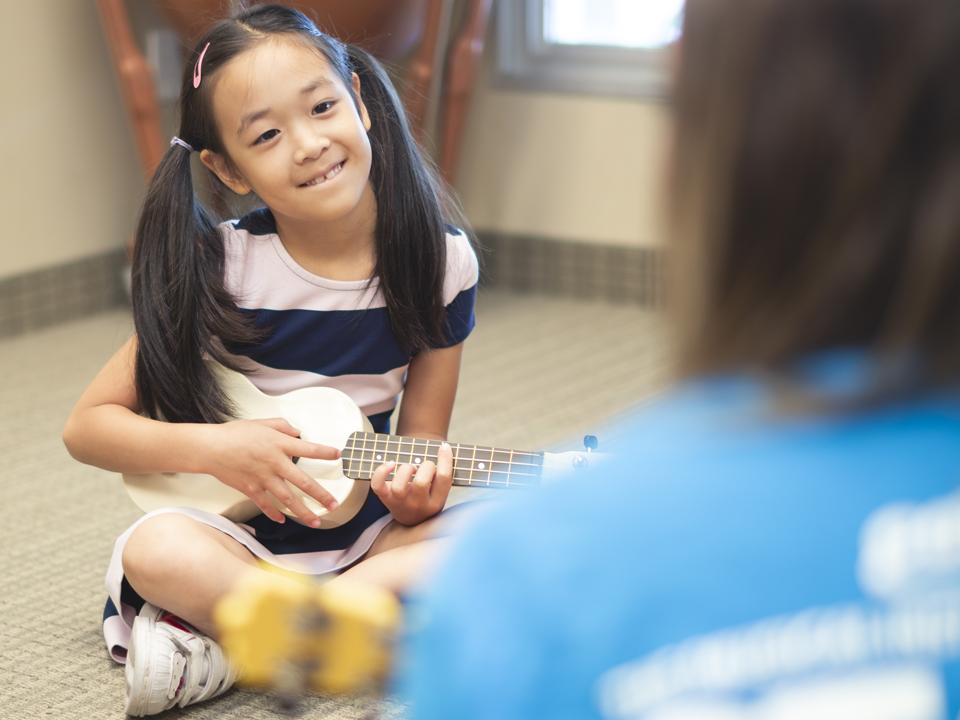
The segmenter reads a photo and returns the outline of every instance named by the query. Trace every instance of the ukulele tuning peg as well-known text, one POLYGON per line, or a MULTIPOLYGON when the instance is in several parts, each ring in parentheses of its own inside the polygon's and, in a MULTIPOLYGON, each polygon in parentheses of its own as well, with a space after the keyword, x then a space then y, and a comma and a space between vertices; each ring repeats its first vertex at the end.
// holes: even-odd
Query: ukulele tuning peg
POLYGON ((583 440, 585 448, 587 449, 587 452, 591 452, 597 448, 599 443, 597 437, 592 435, 586 435, 583 440))

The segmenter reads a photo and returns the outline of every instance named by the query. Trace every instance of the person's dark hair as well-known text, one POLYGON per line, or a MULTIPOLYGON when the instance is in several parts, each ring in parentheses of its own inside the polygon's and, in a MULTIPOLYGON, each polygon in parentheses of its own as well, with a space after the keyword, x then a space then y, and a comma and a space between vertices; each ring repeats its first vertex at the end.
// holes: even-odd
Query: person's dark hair
POLYGON ((671 302, 676 312, 681 372, 688 375, 752 367, 781 375, 795 359, 832 347, 863 347, 884 358, 911 352, 922 359, 921 382, 929 384, 960 379, 960 4, 955 0, 687 0, 674 100, 676 128, 672 181, 671 302))
MULTIPOLYGON (((402 347, 412 352, 445 345, 445 314, 442 291, 446 254, 444 218, 463 223, 455 204, 430 163, 424 159, 409 130, 403 107, 385 71, 370 54, 325 35, 303 14, 284 6, 263 4, 252 7, 216 25, 201 38, 185 65, 180 99, 181 121, 177 135, 197 152, 208 149, 229 161, 213 112, 213 93, 220 70, 236 57, 263 42, 283 38, 318 50, 352 95, 351 72, 358 74, 363 102, 371 119, 370 139, 372 154, 370 181, 377 201, 375 273, 394 333, 402 347), (193 87, 193 70, 204 47, 201 85, 193 87)), ((189 150, 173 145, 161 162, 150 185, 137 227, 133 265, 132 295, 137 336, 136 385, 142 408, 149 416, 175 422, 221 422, 233 411, 205 357, 242 373, 243 367, 223 347, 255 342, 261 333, 238 308, 224 286, 225 248, 213 216, 196 198, 192 182, 189 150)))

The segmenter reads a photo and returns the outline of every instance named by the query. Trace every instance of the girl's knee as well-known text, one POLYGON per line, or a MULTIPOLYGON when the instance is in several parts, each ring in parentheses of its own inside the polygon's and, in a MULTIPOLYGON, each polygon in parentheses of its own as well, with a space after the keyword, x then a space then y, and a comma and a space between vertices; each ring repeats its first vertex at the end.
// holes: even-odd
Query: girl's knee
POLYGON ((122 555, 122 565, 125 575, 133 582, 138 578, 162 576, 174 570, 183 559, 178 545, 184 542, 189 543, 190 536, 195 534, 198 523, 191 518, 177 513, 165 513, 147 519, 135 529, 125 543, 122 555))

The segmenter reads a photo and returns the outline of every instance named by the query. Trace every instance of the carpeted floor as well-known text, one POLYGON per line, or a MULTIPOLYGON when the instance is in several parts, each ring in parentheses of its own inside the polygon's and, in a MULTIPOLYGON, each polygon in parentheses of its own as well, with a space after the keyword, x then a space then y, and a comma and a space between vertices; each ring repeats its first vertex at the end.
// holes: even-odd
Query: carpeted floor
MULTIPOLYGON (((0 499, 6 518, 0 529, 0 718, 122 719, 123 673, 107 656, 99 629, 105 595, 102 579, 114 539, 141 514, 125 495, 118 476, 72 461, 60 441, 61 428, 74 402, 111 353, 130 335, 132 325, 127 312, 119 311, 26 336, 0 341, 0 456, 0 499)), ((602 447, 605 427, 617 416, 663 387, 666 363, 661 319, 657 313, 635 307, 484 291, 478 302, 478 326, 467 343, 450 437, 455 440, 518 449, 580 449, 584 433, 598 434, 602 447)), ((215 701, 166 713, 164 717, 260 719, 281 716, 273 697, 254 691, 234 691, 215 701)), ((402 706, 356 698, 308 697, 300 706, 299 717, 344 719, 365 717, 371 711, 385 718, 404 718, 402 706)))

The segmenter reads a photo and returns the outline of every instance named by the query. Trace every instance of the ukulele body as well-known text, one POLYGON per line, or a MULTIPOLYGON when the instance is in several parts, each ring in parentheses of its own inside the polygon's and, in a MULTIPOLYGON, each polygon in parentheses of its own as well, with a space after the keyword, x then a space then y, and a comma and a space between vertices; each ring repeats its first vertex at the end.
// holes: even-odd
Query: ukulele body
MULTIPOLYGON (((284 418, 301 431, 301 437, 308 441, 342 449, 353 432, 373 431, 370 422, 351 398, 338 390, 322 387, 303 388, 278 396, 268 396, 243 375, 216 365, 219 380, 224 391, 231 399, 237 411, 236 419, 284 418)), ((236 522, 243 522, 260 513, 259 508, 245 495, 210 475, 183 473, 123 474, 125 487, 132 500, 146 512, 168 507, 190 507, 220 515, 236 522)), ((342 462, 299 458, 298 465, 336 498, 339 507, 332 512, 291 484, 291 488, 321 520, 321 527, 336 527, 348 521, 360 510, 370 490, 369 483, 354 481, 344 476, 342 462)), ((271 496, 274 505, 292 519, 300 520, 271 496)))

